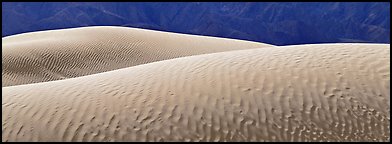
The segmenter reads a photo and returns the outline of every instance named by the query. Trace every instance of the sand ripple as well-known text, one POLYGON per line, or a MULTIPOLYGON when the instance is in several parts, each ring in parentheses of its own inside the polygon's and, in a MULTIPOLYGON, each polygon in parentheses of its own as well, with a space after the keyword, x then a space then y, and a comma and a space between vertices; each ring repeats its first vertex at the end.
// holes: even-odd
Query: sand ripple
POLYGON ((2 87, 2 141, 390 141, 390 44, 318 44, 231 51, 172 59, 65 80, 7 87, 2 87))
POLYGON ((259 48, 273 46, 267 44, 230 39, 172 33, 132 28, 101 26, 99 27, 88 27, 28 33, 2 38, 2 86, 9 86, 34 83, 65 79, 99 73, 162 60, 193 55, 235 50, 259 48))

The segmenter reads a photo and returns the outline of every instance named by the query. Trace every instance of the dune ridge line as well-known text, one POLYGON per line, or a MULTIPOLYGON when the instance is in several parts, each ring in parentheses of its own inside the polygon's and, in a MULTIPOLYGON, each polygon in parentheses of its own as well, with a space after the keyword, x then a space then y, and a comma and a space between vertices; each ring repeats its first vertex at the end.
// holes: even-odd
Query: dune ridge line
POLYGON ((165 60, 82 77, 36 84, 22 85, 2 88, 2 141, 390 141, 390 44, 316 44, 311 45, 288 46, 281 48, 271 47, 215 53, 165 60))

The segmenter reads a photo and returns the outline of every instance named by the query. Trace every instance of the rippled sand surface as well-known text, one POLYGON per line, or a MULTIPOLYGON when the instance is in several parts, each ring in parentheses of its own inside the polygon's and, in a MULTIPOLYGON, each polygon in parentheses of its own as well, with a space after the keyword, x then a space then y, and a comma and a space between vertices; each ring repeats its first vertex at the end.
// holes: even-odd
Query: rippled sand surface
POLYGON ((191 56, 161 61, 79 77, 56 81, 6 87, 2 87, 2 141, 390 141, 390 44, 315 44, 239 50, 191 56))
POLYGON ((103 26, 87 27, 37 32, 28 33, 2 38, 2 86, 9 86, 34 83, 65 79, 99 73, 167 59, 202 54, 234 50, 248 49, 268 47, 273 45, 246 41, 212 37, 190 35, 131 28, 103 26))

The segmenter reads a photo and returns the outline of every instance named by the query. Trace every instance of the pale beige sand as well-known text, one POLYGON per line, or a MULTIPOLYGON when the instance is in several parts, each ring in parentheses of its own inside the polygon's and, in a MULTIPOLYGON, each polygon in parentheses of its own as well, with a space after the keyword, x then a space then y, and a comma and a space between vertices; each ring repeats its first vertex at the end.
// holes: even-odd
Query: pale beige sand
POLYGON ((2 141, 390 141, 390 44, 321 44, 319 45, 305 45, 233 51, 193 56, 162 61, 86 76, 42 83, 6 87, 2 87, 2 141))
POLYGON ((97 27, 88 27, 28 33, 2 38, 2 86, 9 86, 49 81, 70 78, 92 74, 128 67, 151 62, 179 57, 202 54, 226 51, 267 47, 272 45, 247 41, 212 37, 200 36, 173 33, 122 27, 99 26, 97 27))

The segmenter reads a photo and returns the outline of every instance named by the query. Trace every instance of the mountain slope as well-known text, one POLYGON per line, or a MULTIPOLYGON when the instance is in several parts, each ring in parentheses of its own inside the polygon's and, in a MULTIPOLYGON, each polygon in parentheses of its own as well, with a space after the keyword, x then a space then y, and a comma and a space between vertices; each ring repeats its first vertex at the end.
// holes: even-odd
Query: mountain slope
POLYGON ((335 2, 321 3, 275 3, 271 2, 255 3, 244 2, 242 3, 229 3, 225 2, 207 3, 113 3, 97 3, 93 2, 81 3, 63 2, 65 3, 10 3, 2 2, 2 12, 3 20, 2 26, 3 30, 2 35, 3 36, 32 31, 87 26, 107 25, 136 27, 173 32, 204 35, 232 38, 262 42, 278 45, 335 42, 355 42, 390 43, 390 7, 389 3, 366 2, 344 3, 335 2))

